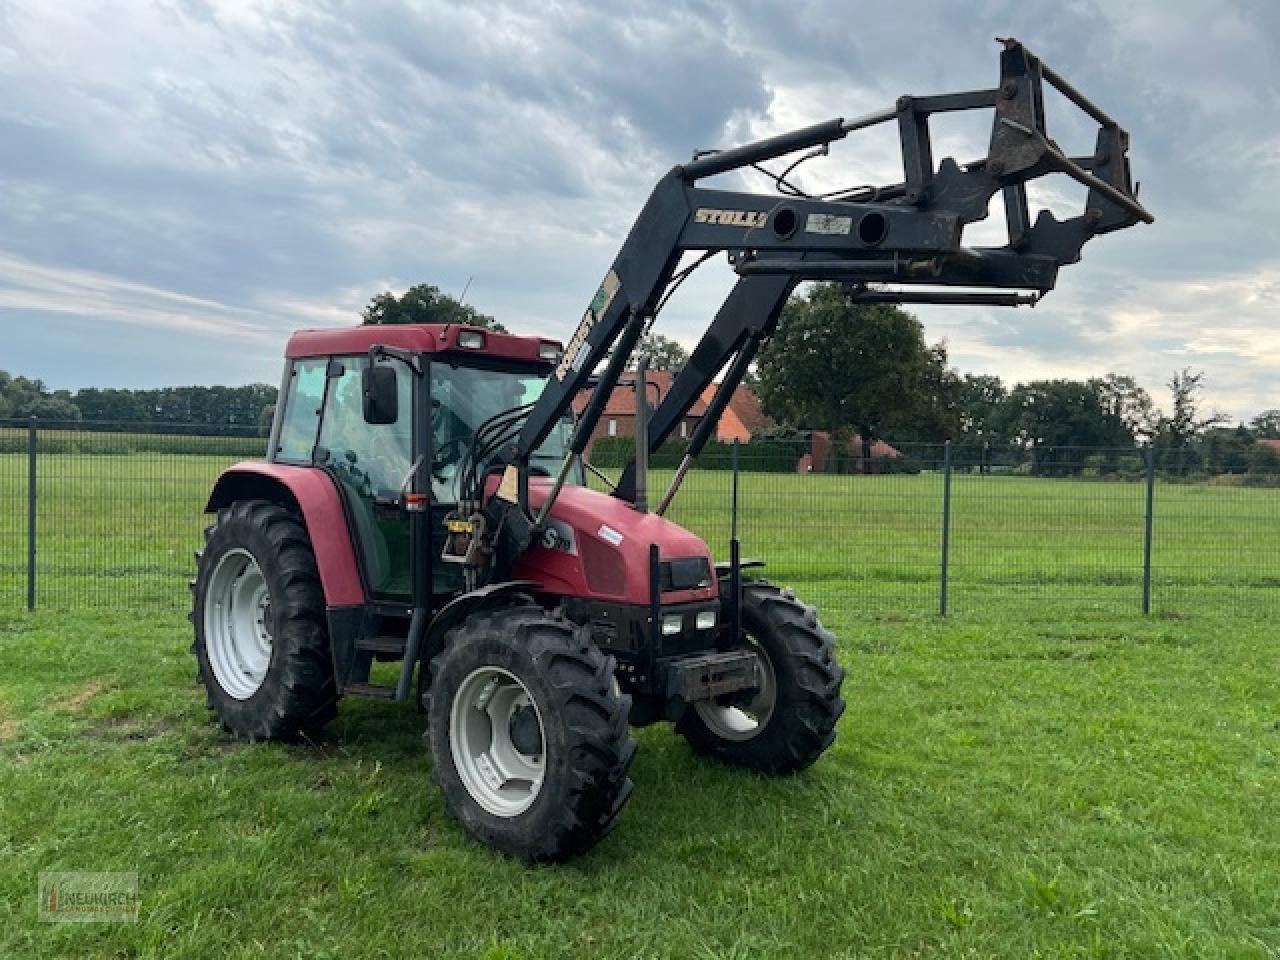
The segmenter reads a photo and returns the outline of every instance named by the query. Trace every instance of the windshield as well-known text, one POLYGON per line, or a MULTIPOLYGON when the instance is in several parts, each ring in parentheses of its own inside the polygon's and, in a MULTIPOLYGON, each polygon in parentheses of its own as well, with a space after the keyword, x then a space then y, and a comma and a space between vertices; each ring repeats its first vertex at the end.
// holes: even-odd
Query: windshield
MULTIPOLYGON (((541 395, 550 371, 504 370, 450 366, 445 362, 436 361, 430 364, 430 383, 433 461, 431 467, 433 503, 457 503, 458 464, 470 447, 476 428, 495 414, 533 402, 541 395)), ((556 474, 568 448, 572 424, 571 416, 566 415, 553 429, 546 440, 531 458, 532 473, 556 474)))

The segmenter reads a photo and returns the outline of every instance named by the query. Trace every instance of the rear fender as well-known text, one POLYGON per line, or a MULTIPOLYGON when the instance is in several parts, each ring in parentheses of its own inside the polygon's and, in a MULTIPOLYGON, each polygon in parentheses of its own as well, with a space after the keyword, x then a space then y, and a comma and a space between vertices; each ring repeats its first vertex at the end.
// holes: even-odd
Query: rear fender
POLYGON ((261 499, 280 504, 298 515, 308 530, 328 608, 365 604, 366 599, 357 564, 351 536, 339 493, 331 478, 321 469, 255 461, 246 461, 234 465, 220 474, 204 510, 211 513, 240 500, 261 499))

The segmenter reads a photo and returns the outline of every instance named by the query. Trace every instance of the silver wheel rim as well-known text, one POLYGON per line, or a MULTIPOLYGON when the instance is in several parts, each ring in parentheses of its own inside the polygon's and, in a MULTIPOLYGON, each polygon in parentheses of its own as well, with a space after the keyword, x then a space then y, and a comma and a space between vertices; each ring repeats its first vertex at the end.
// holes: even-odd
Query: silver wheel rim
POLYGON ((222 690, 235 699, 245 700, 253 696, 262 686, 270 666, 273 642, 270 594, 258 563, 246 549, 234 548, 219 559, 209 580, 204 607, 204 632, 206 652, 215 678, 222 690))
POLYGON ((760 683, 760 689, 747 704, 740 706, 729 706, 710 701, 699 702, 694 705, 698 715, 709 730, 719 738, 732 741, 744 741, 753 738, 766 726, 775 709, 777 684, 773 667, 768 657, 760 647, 752 645, 752 649, 757 655, 757 667, 760 683))
POLYGON ((536 703, 523 683, 511 673, 498 667, 484 666, 472 671, 459 686, 451 707, 449 738, 453 763, 468 793, 486 812, 499 817, 516 817, 530 808, 540 793, 545 773, 545 727, 536 703), (517 712, 531 707, 537 723, 538 742, 542 745, 537 753, 522 753, 512 740, 512 728, 517 712))

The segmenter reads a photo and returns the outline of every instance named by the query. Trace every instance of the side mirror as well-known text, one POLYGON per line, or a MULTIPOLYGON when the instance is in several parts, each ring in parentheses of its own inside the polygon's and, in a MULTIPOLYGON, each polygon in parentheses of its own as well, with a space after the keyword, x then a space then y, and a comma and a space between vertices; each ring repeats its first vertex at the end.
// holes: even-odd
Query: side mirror
POLYGON ((382 425, 395 423, 398 419, 398 395, 396 370, 393 366, 387 365, 370 364, 362 371, 362 386, 363 416, 367 424, 382 425))

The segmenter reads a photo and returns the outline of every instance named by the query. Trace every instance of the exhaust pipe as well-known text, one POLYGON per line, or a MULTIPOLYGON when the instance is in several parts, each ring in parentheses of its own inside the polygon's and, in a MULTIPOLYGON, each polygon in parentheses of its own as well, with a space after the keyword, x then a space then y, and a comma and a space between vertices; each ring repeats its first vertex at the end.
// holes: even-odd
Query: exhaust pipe
POLYGON ((636 447, 634 460, 635 464, 635 494, 633 502, 634 508, 641 512, 649 512, 647 492, 648 481, 649 411, 647 399, 647 377, 649 358, 646 353, 638 354, 635 375, 635 439, 636 447))

